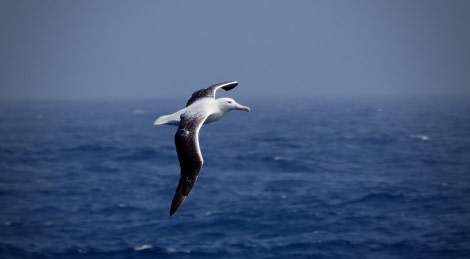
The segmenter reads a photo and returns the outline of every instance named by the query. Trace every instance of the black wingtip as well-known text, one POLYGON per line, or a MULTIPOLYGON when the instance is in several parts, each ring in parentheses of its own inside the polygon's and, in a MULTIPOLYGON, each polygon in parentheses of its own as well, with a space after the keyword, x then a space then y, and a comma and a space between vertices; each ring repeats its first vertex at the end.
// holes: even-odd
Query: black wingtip
POLYGON ((220 88, 224 89, 226 91, 228 91, 234 88, 238 85, 238 82, 236 81, 227 81, 229 82, 221 83, 222 84, 229 84, 220 88))
POLYGON ((187 196, 181 195, 177 193, 174 197, 171 205, 170 212, 170 216, 172 216, 177 210, 184 201, 185 200, 187 196))

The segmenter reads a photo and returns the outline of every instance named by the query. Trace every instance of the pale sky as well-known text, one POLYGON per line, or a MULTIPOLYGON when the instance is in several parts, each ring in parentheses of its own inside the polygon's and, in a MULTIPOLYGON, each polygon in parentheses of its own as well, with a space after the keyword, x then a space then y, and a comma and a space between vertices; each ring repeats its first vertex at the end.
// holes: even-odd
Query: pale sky
POLYGON ((365 94, 470 94, 470 0, 436 1, 425 0, 293 1, 106 1, 19 1, 1 0, 0 5, 0 99, 91 99, 188 98, 193 91, 212 84, 232 80, 238 80, 237 96, 299 97, 303 96, 365 94))

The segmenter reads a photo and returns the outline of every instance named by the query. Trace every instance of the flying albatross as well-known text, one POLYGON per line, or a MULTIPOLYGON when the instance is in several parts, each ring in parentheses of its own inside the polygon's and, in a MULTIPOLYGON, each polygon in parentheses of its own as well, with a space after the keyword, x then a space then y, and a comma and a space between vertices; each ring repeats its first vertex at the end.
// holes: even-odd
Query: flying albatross
POLYGON ((175 135, 175 142, 177 154, 181 169, 179 182, 171 204, 170 212, 170 216, 173 215, 186 198, 196 181, 203 164, 203 158, 200 149, 198 136, 201 126, 221 119, 226 113, 232 110, 243 110, 249 112, 250 108, 239 104, 234 100, 230 98, 221 98, 215 99, 215 92, 220 88, 228 91, 234 88, 239 84, 236 80, 227 82, 216 84, 194 92, 184 108, 172 114, 160 116, 154 123, 154 125, 160 125, 164 124, 173 125, 179 125, 175 135))

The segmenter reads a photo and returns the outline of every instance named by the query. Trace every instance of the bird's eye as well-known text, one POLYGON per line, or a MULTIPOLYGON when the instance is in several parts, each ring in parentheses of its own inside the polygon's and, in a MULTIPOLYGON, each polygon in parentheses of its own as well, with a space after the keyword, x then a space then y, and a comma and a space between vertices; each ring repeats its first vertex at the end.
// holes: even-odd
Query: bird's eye
POLYGON ((233 102, 229 101, 227 102, 230 104, 233 102))

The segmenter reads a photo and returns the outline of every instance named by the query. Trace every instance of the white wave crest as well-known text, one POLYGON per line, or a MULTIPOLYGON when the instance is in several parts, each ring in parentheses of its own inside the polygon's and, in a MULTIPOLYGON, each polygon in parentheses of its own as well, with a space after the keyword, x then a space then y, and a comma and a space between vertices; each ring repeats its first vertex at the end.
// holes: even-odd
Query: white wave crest
POLYGON ((409 135, 410 139, 411 138, 421 139, 423 141, 427 141, 431 139, 427 136, 423 135, 409 135))
POLYGON ((143 245, 134 247, 135 252, 136 251, 140 251, 154 248, 150 245, 146 244, 143 245))

